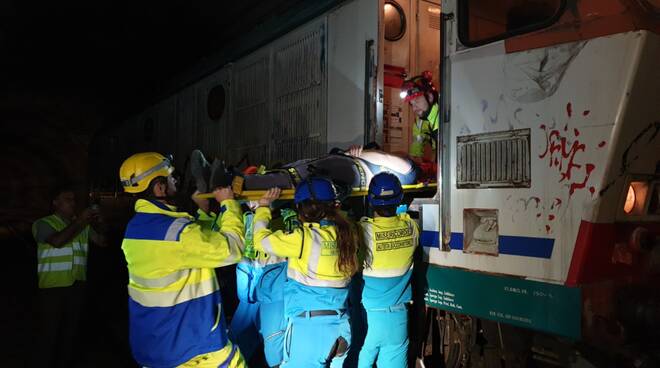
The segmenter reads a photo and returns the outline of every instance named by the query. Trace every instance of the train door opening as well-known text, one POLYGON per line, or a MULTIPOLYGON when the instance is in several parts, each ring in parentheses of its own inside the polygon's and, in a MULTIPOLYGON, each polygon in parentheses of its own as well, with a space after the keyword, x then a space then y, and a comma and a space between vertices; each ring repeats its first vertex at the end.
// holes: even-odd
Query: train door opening
MULTIPOLYGON (((400 89, 404 80, 420 74, 424 71, 430 71, 433 76, 433 83, 440 91, 440 41, 441 9, 439 0, 387 0, 382 3, 382 33, 383 45, 381 50, 383 69, 383 149, 387 152, 406 155, 413 140, 412 129, 416 121, 416 117, 408 104, 400 96, 400 89)), ((436 156, 429 146, 423 156, 431 161, 436 156)))

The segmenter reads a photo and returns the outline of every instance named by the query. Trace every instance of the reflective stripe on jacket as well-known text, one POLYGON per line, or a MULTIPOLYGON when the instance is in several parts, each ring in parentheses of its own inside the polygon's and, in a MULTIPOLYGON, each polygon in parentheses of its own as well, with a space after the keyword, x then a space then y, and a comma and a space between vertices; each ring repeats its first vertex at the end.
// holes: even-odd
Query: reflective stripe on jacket
POLYGON ((129 269, 129 309, 130 343, 135 359, 142 365, 153 367, 171 367, 181 364, 198 355, 223 349, 227 341, 218 283, 215 274, 214 268, 236 263, 241 259, 243 243, 243 226, 239 204, 233 200, 222 201, 223 211, 219 221, 219 231, 214 231, 215 216, 210 216, 199 210, 197 220, 184 212, 176 212, 176 208, 154 201, 138 200, 135 205, 136 214, 128 224, 122 246, 129 269))
MULTIPOLYGON (((78 234, 66 244, 58 248, 51 245, 45 242, 38 242, 37 256, 38 262, 37 268, 39 283, 39 288, 45 288, 64 287, 71 286, 76 281, 82 281, 86 280, 86 269, 90 228, 88 225, 78 234)), ((39 222, 44 222, 57 232, 64 230, 68 225, 65 221, 58 216, 54 214, 40 219, 35 222, 32 227, 33 236, 37 240, 37 228, 39 222)))
POLYGON ((434 150, 435 148, 435 143, 431 138, 431 134, 439 128, 439 121, 438 117, 439 111, 438 104, 434 104, 432 107, 426 120, 418 118, 413 126, 412 133, 412 141, 409 150, 410 156, 417 157, 422 157, 424 154, 424 145, 431 145, 434 150))
POLYGON ((271 217, 271 212, 269 208, 259 207, 255 214, 254 228, 255 248, 266 253, 288 258, 288 264, 287 277, 305 285, 321 287, 346 287, 351 279, 340 272, 337 266, 338 257, 337 242, 337 234, 335 226, 331 225, 322 226, 317 223, 304 223, 302 227, 288 233, 281 231, 271 231, 268 227, 271 217))
POLYGON ((256 210, 254 222, 254 231, 255 249, 279 257, 288 257, 287 272, 288 281, 285 292, 285 303, 288 315, 300 310, 331 309, 344 309, 348 292, 347 286, 350 281, 350 277, 341 273, 338 268, 337 229, 332 225, 322 225, 318 223, 307 223, 287 234, 280 230, 272 232, 268 227, 271 217, 270 208, 261 207, 256 210))

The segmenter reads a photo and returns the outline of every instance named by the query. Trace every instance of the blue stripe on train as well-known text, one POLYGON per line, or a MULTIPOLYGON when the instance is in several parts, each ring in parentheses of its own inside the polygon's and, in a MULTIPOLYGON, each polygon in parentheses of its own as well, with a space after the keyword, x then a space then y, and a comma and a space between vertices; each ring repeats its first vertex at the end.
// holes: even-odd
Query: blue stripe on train
MULTIPOLYGON (((523 256, 550 259, 554 245, 554 239, 545 238, 499 235, 499 254, 523 256)), ((436 231, 425 231, 421 233, 420 244, 426 247, 439 247, 439 233, 436 231)), ((463 233, 451 233, 450 248, 454 250, 463 250, 463 233)))

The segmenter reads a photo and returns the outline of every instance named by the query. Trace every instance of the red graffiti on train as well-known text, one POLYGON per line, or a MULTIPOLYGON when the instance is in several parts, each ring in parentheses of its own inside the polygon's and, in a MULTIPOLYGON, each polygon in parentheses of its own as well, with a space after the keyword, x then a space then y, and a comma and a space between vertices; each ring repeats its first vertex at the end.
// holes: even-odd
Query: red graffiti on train
MULTIPOLYGON (((539 126, 545 132, 546 138, 546 145, 545 149, 539 156, 539 158, 548 160, 548 164, 550 168, 555 168, 560 174, 559 182, 568 182, 569 186, 569 196, 573 195, 575 191, 586 187, 591 174, 595 168, 595 165, 591 163, 583 163, 579 162, 580 152, 585 152, 587 145, 579 140, 580 132, 578 129, 568 130, 568 122, 564 127, 563 132, 557 129, 549 129, 544 123, 539 126), (580 173, 584 173, 583 180, 579 181, 580 173)), ((570 118, 573 109, 569 103, 567 106, 567 113, 570 118)))

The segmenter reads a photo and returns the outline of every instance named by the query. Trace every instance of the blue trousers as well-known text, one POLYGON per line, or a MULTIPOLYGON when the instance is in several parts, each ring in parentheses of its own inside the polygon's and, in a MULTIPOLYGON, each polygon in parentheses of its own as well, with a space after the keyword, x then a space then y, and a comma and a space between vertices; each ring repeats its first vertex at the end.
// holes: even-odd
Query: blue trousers
POLYGON ((273 367, 282 363, 284 354, 284 340, 286 325, 286 321, 284 317, 284 301, 269 303, 261 303, 259 310, 259 322, 260 332, 264 345, 264 352, 266 360, 269 366, 273 367))
POLYGON ((328 367, 335 368, 341 368, 347 356, 347 351, 342 352, 339 356, 331 356, 333 348, 340 337, 346 341, 346 348, 350 347, 351 335, 349 319, 345 313, 338 316, 289 317, 285 338, 284 361, 280 367, 302 368, 324 368, 328 367))
POLYGON ((408 316, 406 308, 402 306, 399 308, 395 308, 391 311, 367 311, 367 332, 364 344, 360 350, 358 368, 371 368, 376 361, 378 368, 403 368, 407 367, 407 354, 409 342, 408 337, 408 316))
POLYGON ((263 340, 264 348, 264 354, 268 365, 272 367, 281 363, 283 359, 283 347, 286 324, 284 316, 284 305, 283 301, 270 303, 250 303, 241 301, 235 313, 230 325, 229 335, 231 341, 238 345, 245 359, 249 361, 260 345, 263 340))
POLYGON ((249 303, 245 301, 240 301, 237 309, 234 314, 229 327, 229 337, 232 342, 238 346, 246 361, 249 361, 256 351, 260 344, 258 325, 259 303, 249 303))

